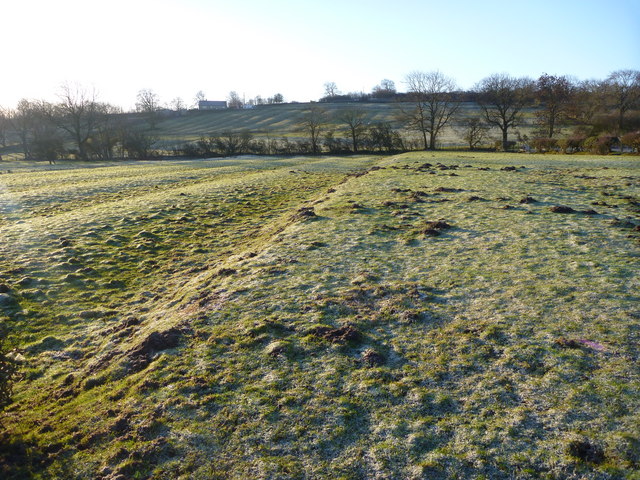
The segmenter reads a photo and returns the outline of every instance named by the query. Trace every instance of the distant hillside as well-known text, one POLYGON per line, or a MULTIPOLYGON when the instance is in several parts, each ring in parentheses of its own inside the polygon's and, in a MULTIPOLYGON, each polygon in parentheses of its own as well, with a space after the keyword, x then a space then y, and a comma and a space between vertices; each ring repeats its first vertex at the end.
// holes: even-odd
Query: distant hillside
POLYGON ((367 111, 370 115, 369 122, 392 122, 395 128, 401 128, 395 117, 401 108, 406 108, 409 104, 389 103, 293 103, 260 106, 249 109, 229 109, 209 111, 190 111, 181 116, 175 116, 160 123, 158 127, 161 135, 192 138, 227 131, 239 131, 248 130, 256 134, 290 135, 298 132, 303 115, 313 106, 318 106, 325 110, 329 119, 333 123, 332 128, 339 127, 338 122, 335 118, 339 112, 351 108, 357 108, 367 111))
MULTIPOLYGON (((296 103, 259 106, 251 109, 231 109, 207 111, 190 111, 167 118, 158 124, 157 135, 168 142, 193 141, 205 136, 220 134, 224 132, 234 132, 249 131, 258 136, 286 137, 293 138, 306 135, 301 128, 302 117, 313 106, 318 106, 327 112, 328 124, 324 127, 324 131, 334 130, 346 134, 346 128, 337 118, 340 112, 349 109, 357 108, 368 112, 367 123, 389 122, 395 130, 403 130, 405 135, 411 136, 413 132, 405 131, 406 127, 398 118, 399 113, 412 109, 412 104, 404 102, 374 103, 358 102, 322 103, 296 103)), ((465 102, 462 106, 457 117, 445 131, 441 137, 442 146, 464 145, 459 133, 455 131, 465 119, 481 114, 478 106, 474 102, 465 102)), ((532 122, 528 120, 521 130, 529 131, 532 122)), ((513 135, 515 140, 515 129, 513 135)))

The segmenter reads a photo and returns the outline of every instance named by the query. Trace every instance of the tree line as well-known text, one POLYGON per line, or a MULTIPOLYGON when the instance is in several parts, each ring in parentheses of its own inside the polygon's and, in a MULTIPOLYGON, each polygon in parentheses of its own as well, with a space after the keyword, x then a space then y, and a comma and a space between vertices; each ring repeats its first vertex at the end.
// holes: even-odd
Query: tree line
POLYGON ((392 81, 384 80, 371 92, 375 97, 399 103, 393 122, 372 121, 369 111, 357 104, 372 99, 354 94, 342 95, 333 81, 325 83, 325 96, 307 110, 300 119, 298 131, 303 138, 293 141, 286 139, 255 139, 249 132, 215 135, 186 146, 186 154, 194 156, 229 155, 242 153, 261 154, 299 154, 385 152, 422 149, 434 151, 445 128, 454 128, 469 149, 476 149, 489 143, 491 130, 499 132, 499 140, 490 146, 506 151, 514 148, 517 142, 508 138, 512 131, 521 145, 542 152, 548 151, 608 153, 614 143, 637 150, 640 146, 640 72, 632 70, 619 70, 602 81, 575 81, 566 76, 543 74, 536 80, 496 73, 483 79, 469 92, 460 92, 453 79, 437 71, 428 72, 414 71, 406 76, 407 93, 398 94, 392 81), (516 131, 528 115, 533 118, 535 127, 531 138, 516 131), (330 102, 348 102, 332 116, 322 105, 330 102), (461 108, 466 102, 472 102, 480 107, 475 115, 462 114, 461 108), (394 124, 404 128, 394 128, 394 124))
POLYGON ((470 91, 459 91, 455 80, 437 71, 426 72, 414 71, 405 76, 406 93, 396 93, 394 83, 384 79, 368 96, 353 94, 341 95, 333 82, 325 83, 325 95, 320 101, 368 101, 379 98, 394 99, 402 104, 398 121, 420 138, 423 150, 434 150, 443 131, 457 120, 459 135, 471 150, 486 142, 490 128, 500 133, 499 148, 507 151, 515 142, 509 140, 509 133, 522 124, 527 115, 533 115, 535 126, 532 138, 518 138, 523 143, 527 143, 539 150, 556 149, 575 151, 582 149, 602 151, 615 139, 637 150, 640 133, 640 71, 626 69, 613 72, 604 80, 577 81, 567 76, 557 76, 544 73, 536 80, 504 74, 493 74, 481 80, 470 91), (473 117, 459 115, 461 107, 466 102, 472 102, 480 106, 480 114, 473 117))
POLYGON ((144 158, 151 152, 151 147, 155 140, 149 133, 157 124, 159 108, 155 95, 152 91, 142 90, 138 95, 137 109, 141 115, 137 118, 125 115, 119 107, 99 101, 95 92, 80 87, 67 84, 60 89, 58 102, 53 103, 42 100, 21 99, 14 110, 0 110, 0 146, 6 148, 16 143, 25 160, 44 160, 54 163, 57 159, 70 157, 80 160, 104 160, 123 157, 144 158), (145 123, 141 124, 140 119, 144 119, 145 123))
MULTIPOLYGON (((637 150, 640 146, 640 72, 633 70, 618 70, 603 80, 576 81, 567 76, 543 74, 536 80, 504 74, 493 74, 481 80, 470 91, 460 91, 454 79, 438 71, 414 71, 405 76, 406 92, 397 93, 394 82, 385 79, 368 94, 341 94, 334 82, 325 83, 325 95, 304 112, 298 124, 298 138, 262 136, 258 138, 250 132, 217 132, 205 138, 159 151, 154 133, 166 110, 153 90, 143 89, 137 94, 136 115, 127 115, 118 107, 99 101, 95 93, 78 86, 63 85, 57 103, 22 99, 14 110, 0 110, 0 146, 18 145, 25 159, 47 160, 52 163, 59 158, 75 158, 82 160, 124 158, 148 158, 155 154, 197 157, 246 153, 257 154, 291 154, 354 153, 369 151, 436 150, 445 128, 453 129, 470 149, 492 146, 505 151, 515 147, 514 134, 521 145, 540 151, 564 151, 569 153, 584 150, 606 154, 615 142, 637 150), (373 121, 367 110, 357 104, 372 101, 396 102, 397 106, 393 121, 373 121), (516 131, 527 118, 535 124, 531 138, 516 131), (348 102, 331 118, 323 106, 331 102, 348 102), (463 106, 471 102, 478 107, 473 115, 463 114, 463 106), (498 132, 499 140, 492 145, 491 132, 498 132)), ((278 94, 268 99, 254 98, 251 103, 256 106, 283 102, 283 95, 278 94)), ((243 104, 236 92, 230 92, 229 106, 242 109, 243 104)), ((170 109, 181 115, 186 109, 183 101, 175 98, 170 109)), ((204 93, 198 92, 196 100, 204 98, 204 93)))

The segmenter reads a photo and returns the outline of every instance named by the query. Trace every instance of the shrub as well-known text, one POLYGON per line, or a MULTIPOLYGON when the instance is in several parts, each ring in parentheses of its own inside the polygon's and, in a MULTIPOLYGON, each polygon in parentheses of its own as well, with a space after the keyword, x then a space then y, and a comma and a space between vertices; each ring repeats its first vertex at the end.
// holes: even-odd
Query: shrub
POLYGON ((369 126, 365 143, 370 150, 386 151, 388 152, 399 151, 404 149, 403 141, 398 132, 394 131, 389 123, 384 122, 380 122, 369 126))
MULTIPOLYGON (((516 142, 514 141, 507 141, 505 150, 503 151, 514 151, 516 146, 516 142)), ((493 148, 497 151, 502 151, 503 149, 503 144, 502 140, 496 140, 493 145, 493 148)))
POLYGON ((128 157, 134 159, 145 159, 150 158, 153 154, 152 147, 156 140, 155 138, 141 131, 127 131, 123 140, 123 148, 127 153, 128 157))
POLYGON ((323 144, 326 149, 330 154, 334 154, 349 153, 349 144, 344 139, 335 137, 335 133, 332 129, 331 131, 326 132, 323 144))
POLYGON ((180 151, 185 155, 189 157, 198 157, 202 156, 200 149, 197 144, 198 143, 184 143, 181 147, 180 151))
POLYGON ((608 134, 604 134, 597 137, 590 137, 585 140, 584 145, 585 149, 592 153, 604 155, 609 153, 613 144, 615 140, 614 136, 608 134))
POLYGON ((553 138, 539 137, 541 138, 536 138, 531 141, 532 146, 536 149, 536 151, 540 153, 544 153, 550 151, 558 149, 558 140, 553 138))
POLYGON ((478 117, 474 117, 463 122, 463 127, 459 132, 460 134, 467 144, 470 150, 477 148, 486 140, 490 130, 489 126, 478 117))
POLYGON ((630 132, 626 134, 621 137, 621 141, 623 145, 633 148, 637 153, 640 152, 640 129, 639 131, 630 132))
POLYGON ((574 153, 580 151, 584 148, 584 144, 587 137, 585 135, 575 134, 568 138, 564 139, 558 141, 558 146, 566 153, 574 153))

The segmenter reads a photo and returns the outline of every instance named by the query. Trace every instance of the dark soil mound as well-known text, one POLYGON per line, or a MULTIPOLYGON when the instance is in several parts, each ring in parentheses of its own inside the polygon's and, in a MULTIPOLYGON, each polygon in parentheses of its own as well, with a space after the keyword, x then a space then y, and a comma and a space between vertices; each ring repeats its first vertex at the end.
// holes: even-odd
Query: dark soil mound
POLYGON ((359 341, 362 336, 358 330, 351 326, 347 325, 339 328, 333 329, 333 328, 321 326, 313 328, 309 333, 311 334, 329 341, 333 343, 343 343, 359 341))
POLYGON ((162 332, 152 332, 141 344, 137 349, 141 354, 150 355, 157 352, 178 346, 182 333, 176 327, 162 332))
POLYGON ((434 237, 442 234, 442 230, 450 229, 452 226, 446 222, 442 220, 427 222, 424 227, 420 231, 420 233, 426 236, 434 237))
POLYGON ((573 440, 567 447, 567 453, 572 456, 587 462, 598 464, 603 462, 605 458, 604 452, 602 448, 585 440, 573 440))
POLYGON ((451 188, 443 187, 439 187, 434 190, 436 192, 458 192, 465 191, 462 189, 451 188))
POLYGON ((371 349, 367 349, 362 353, 361 360, 364 364, 370 367, 376 366, 384 364, 385 360, 383 356, 375 350, 371 349))
POLYGON ((295 213, 294 218, 302 219, 309 218, 317 217, 316 213, 314 211, 313 207, 302 207, 295 213))
POLYGON ((554 213, 574 213, 576 212, 573 208, 566 206, 559 205, 561 206, 554 206, 550 207, 550 211, 554 213))
POLYGON ((221 268, 217 273, 218 276, 226 277, 237 273, 237 270, 236 270, 232 268, 221 268))
POLYGON ((442 220, 437 220, 439 221, 435 221, 427 222, 426 227, 427 228, 429 229, 444 230, 452 228, 452 225, 448 224, 447 222, 442 220))
POLYGON ((138 371, 147 367, 151 361, 154 354, 161 351, 177 347, 182 336, 181 330, 175 327, 162 332, 153 332, 142 341, 142 343, 132 350, 128 355, 131 371, 138 371))
POLYGON ((574 339, 569 339, 562 337, 559 338, 554 341, 559 346, 563 348, 576 349, 577 349, 582 347, 582 343, 581 343, 574 339))

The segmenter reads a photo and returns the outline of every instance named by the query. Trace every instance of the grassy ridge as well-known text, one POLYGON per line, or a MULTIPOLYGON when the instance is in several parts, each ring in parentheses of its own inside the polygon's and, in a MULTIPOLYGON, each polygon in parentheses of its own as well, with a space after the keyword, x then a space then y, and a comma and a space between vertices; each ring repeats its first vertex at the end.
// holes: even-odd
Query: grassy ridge
POLYGON ((21 348, 26 378, 16 387, 16 402, 6 413, 1 470, 6 478, 424 478, 636 478, 639 463, 638 288, 638 164, 624 159, 415 153, 392 157, 245 159, 17 173, 0 177, 1 235, 0 279, 12 301, 2 306, 12 342, 21 348))

